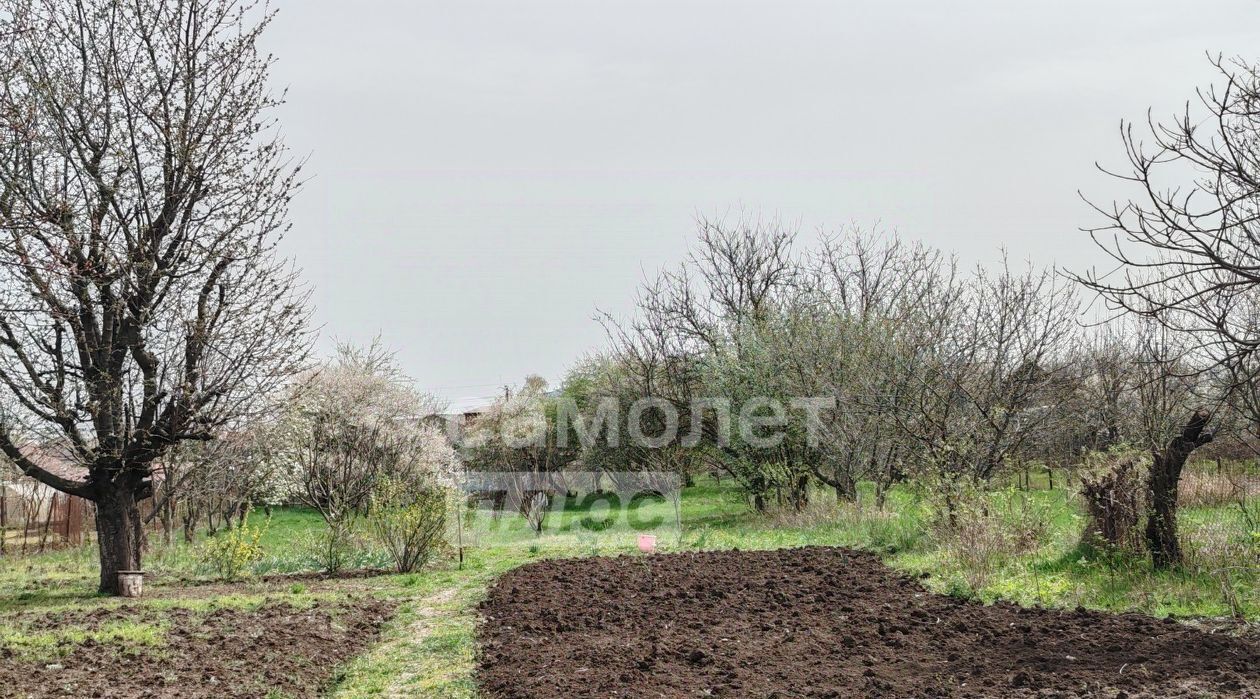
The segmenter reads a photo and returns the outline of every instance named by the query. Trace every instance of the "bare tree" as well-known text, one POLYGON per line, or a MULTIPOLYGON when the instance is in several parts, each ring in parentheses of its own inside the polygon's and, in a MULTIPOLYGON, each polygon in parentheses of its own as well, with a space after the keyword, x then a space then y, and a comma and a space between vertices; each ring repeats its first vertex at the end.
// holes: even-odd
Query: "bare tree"
POLYGON ((137 502, 151 495, 153 464, 178 442, 207 439, 252 409, 254 397, 284 382, 305 359, 307 348, 305 297, 289 268, 272 251, 283 230, 298 176, 269 114, 279 102, 267 84, 272 58, 256 47, 272 11, 252 0, 175 1, 153 0, 1 0, 0 13, 0 383, 8 409, 0 417, 0 448, 23 472, 58 490, 96 502, 102 591, 117 592, 117 571, 140 568, 143 533, 137 502), (24 439, 60 442, 90 474, 83 483, 43 469, 21 449, 24 439))
POLYGON ((1104 450, 1130 439, 1132 434, 1127 428, 1133 412, 1131 398, 1138 360, 1131 341, 1124 334, 1124 330, 1113 323, 1096 328, 1083 349, 1082 360, 1085 366, 1085 374, 1080 387, 1082 392, 1080 413, 1084 418, 1088 432, 1083 438, 1083 446, 1093 450, 1104 450))
POLYGON ((1113 273, 1090 272, 1076 277, 1120 311, 1150 318, 1169 329, 1195 339, 1190 348, 1222 364, 1250 356, 1260 344, 1260 328, 1252 320, 1260 279, 1260 71, 1253 64, 1213 59, 1224 83, 1198 92, 1198 109, 1188 103, 1182 113, 1169 122, 1158 123, 1148 116, 1149 144, 1133 123, 1122 123, 1122 136, 1130 168, 1125 172, 1108 172, 1138 190, 1134 199, 1107 207, 1094 206, 1105 222, 1089 231, 1096 242, 1120 267, 1113 273))
POLYGON ((955 291, 943 290, 921 323, 910 328, 904 344, 913 350, 911 362, 918 379, 908 410, 893 415, 902 430, 919 444, 924 453, 916 466, 942 496, 952 523, 959 487, 984 485, 1027 453, 1040 431, 1053 420, 1067 394, 1056 388, 1075 370, 1067 360, 1075 346, 1075 319, 1078 306, 1072 289, 1057 283, 1052 273, 1031 268, 1019 273, 1006 267, 995 275, 980 270, 955 291))
POLYGON ((278 476, 274 464, 263 456, 265 451, 259 440, 265 433, 255 428, 218 435, 213 441, 187 443, 172 450, 160 461, 161 475, 156 488, 148 521, 158 520, 168 541, 177 521, 181 525, 185 541, 192 543, 197 527, 204 522, 207 534, 212 535, 223 529, 241 525, 255 505, 273 498, 278 476))
MULTIPOLYGON (((1235 405, 1247 406, 1246 387, 1254 378, 1256 349, 1260 346, 1260 330, 1256 310, 1260 295, 1260 69, 1239 59, 1213 58, 1223 83, 1197 92, 1197 100, 1168 122, 1157 122, 1148 115, 1146 130, 1124 122, 1121 132, 1129 167, 1123 172, 1109 172, 1137 190, 1130 201, 1095 207, 1104 223, 1089 231, 1097 244, 1120 266, 1110 274, 1093 271, 1075 277, 1088 288, 1097 292, 1114 310, 1147 318, 1175 335, 1180 354, 1162 368, 1196 374, 1210 372, 1214 380, 1227 380, 1226 393, 1244 393, 1235 405)), ((1188 453, 1213 437, 1206 423, 1217 415, 1201 408, 1183 426, 1168 428, 1160 441, 1152 471, 1152 508, 1147 540, 1156 565, 1171 565, 1181 561, 1175 535, 1176 483, 1188 453)))

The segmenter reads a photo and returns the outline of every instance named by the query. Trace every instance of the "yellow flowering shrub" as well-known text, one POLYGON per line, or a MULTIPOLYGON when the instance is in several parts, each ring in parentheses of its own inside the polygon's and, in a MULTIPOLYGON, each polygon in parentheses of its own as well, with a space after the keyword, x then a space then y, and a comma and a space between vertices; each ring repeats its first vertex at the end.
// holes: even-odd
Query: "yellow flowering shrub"
POLYGON ((247 518, 240 526, 219 533, 205 541, 198 553, 198 561, 201 567, 219 578, 227 580, 237 580, 263 557, 263 549, 260 542, 265 531, 265 527, 251 526, 247 518))
POLYGON ((368 519, 377 542, 387 550, 399 573, 408 573, 420 569, 440 550, 447 523, 448 491, 437 483, 387 479, 378 488, 373 508, 368 519))

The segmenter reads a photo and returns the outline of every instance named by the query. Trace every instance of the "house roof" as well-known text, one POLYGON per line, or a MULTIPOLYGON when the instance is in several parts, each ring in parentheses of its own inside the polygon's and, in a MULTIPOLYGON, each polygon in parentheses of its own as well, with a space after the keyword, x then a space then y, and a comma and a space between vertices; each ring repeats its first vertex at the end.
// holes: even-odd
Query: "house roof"
POLYGON ((51 445, 26 444, 20 447, 24 456, 38 467, 60 478, 80 483, 86 483, 88 479, 88 470, 70 459, 62 448, 51 445))
MULTIPOLYGON (((28 443, 20 446, 21 453, 38 467, 60 478, 77 483, 84 483, 88 481, 89 471, 68 455, 68 451, 65 447, 54 444, 40 444, 28 443)), ((160 482, 164 477, 164 469, 161 463, 153 463, 151 469, 153 480, 160 482)), ((9 460, 0 455, 0 459, 9 460)))

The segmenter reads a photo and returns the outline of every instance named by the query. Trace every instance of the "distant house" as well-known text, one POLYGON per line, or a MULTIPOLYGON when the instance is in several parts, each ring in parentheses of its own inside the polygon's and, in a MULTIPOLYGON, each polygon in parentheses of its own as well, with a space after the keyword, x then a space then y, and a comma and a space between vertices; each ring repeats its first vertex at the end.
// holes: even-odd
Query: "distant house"
POLYGON ((489 405, 478 402, 470 402, 466 402, 449 406, 444 412, 428 416, 425 420, 443 429, 453 445, 459 445, 466 430, 487 412, 489 405))
MULTIPOLYGON (((60 541, 81 543, 84 532, 92 527, 91 519, 94 514, 91 503, 76 497, 62 493, 20 472, 14 464, 1 457, 3 474, 0 478, 0 530, 15 541, 14 546, 34 545, 41 547, 60 541)), ((22 446, 24 456, 40 467, 61 478, 81 483, 87 481, 88 471, 63 456, 56 448, 31 444, 22 446)))

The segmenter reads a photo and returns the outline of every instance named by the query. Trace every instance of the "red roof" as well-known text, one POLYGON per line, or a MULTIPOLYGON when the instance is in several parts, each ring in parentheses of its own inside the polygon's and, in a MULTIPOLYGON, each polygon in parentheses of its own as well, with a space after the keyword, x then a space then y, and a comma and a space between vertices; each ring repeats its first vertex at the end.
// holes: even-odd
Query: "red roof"
POLYGON ((81 483, 85 483, 88 478, 88 470, 68 457, 65 450, 56 446, 27 444, 21 447, 22 454, 35 465, 52 474, 64 479, 81 483))

